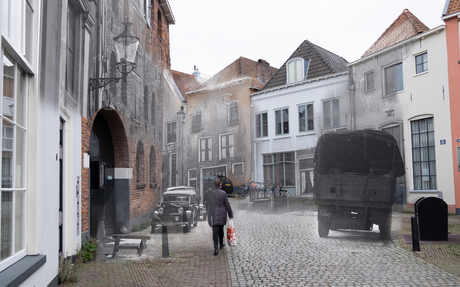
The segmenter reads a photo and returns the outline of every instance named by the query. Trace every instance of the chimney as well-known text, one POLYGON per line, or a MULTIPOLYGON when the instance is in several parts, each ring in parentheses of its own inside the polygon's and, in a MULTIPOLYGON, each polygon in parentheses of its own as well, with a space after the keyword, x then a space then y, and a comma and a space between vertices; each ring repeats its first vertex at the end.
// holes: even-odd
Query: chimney
POLYGON ((270 65, 266 60, 260 59, 259 58, 257 65, 257 77, 258 77, 260 81, 262 81, 264 85, 267 83, 270 78, 270 65))
POLYGON ((194 65, 194 71, 192 75, 194 76, 196 80, 200 82, 200 73, 196 67, 196 65, 194 65))

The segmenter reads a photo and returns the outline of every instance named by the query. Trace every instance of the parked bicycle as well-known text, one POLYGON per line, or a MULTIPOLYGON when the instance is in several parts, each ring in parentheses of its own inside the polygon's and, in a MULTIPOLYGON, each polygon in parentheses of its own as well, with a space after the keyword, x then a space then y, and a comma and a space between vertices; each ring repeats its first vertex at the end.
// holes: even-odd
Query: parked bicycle
POLYGON ((282 183, 278 183, 274 185, 272 191, 274 195, 274 197, 287 197, 289 194, 287 190, 282 188, 284 187, 280 184, 282 183))
POLYGON ((238 186, 235 192, 237 200, 238 199, 244 199, 248 196, 249 192, 249 186, 246 184, 245 184, 241 186, 238 186))

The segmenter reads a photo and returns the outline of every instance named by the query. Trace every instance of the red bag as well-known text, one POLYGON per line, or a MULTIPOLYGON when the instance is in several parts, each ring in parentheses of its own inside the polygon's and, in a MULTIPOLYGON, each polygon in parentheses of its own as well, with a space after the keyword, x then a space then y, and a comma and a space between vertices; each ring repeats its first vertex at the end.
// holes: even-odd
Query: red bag
POLYGON ((228 245, 232 246, 236 246, 237 242, 235 231, 234 222, 233 224, 233 219, 230 219, 228 224, 227 233, 227 239, 228 245))

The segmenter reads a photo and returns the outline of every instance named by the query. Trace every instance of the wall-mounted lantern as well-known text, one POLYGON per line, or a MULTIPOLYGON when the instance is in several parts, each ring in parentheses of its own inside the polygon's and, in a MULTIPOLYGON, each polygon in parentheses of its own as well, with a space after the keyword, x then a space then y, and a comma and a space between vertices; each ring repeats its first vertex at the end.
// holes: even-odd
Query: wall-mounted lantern
MULTIPOLYGON (((131 28, 133 23, 128 21, 123 22, 124 28, 123 32, 119 35, 112 39, 115 41, 117 62, 116 65, 117 68, 122 75, 126 75, 133 71, 136 67, 136 63, 134 62, 139 42, 139 38, 135 35, 131 28)), ((118 82, 122 77, 116 78, 90 78, 90 87, 92 90, 101 88, 109 84, 114 81, 118 82)))

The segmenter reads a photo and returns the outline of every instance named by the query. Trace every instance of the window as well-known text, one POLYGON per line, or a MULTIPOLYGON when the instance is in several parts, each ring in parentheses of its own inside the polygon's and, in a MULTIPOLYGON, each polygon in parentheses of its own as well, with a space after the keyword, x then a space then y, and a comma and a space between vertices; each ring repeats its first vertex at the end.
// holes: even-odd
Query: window
POLYGON ((167 123, 167 144, 175 143, 176 141, 176 122, 169 122, 171 123, 167 123))
POLYGON ((170 186, 174 186, 178 185, 176 183, 177 165, 177 155, 175 154, 171 154, 171 161, 170 165, 171 169, 170 176, 170 186))
POLYGON ((207 161, 211 161, 212 159, 212 151, 211 146, 212 148, 212 138, 210 137, 206 138, 201 138, 200 141, 200 157, 199 161, 202 162, 207 161))
POLYGON ((301 194, 309 194, 313 193, 314 181, 314 163, 313 158, 308 158, 310 159, 299 159, 300 182, 300 188, 301 194))
POLYGON ((289 112, 288 108, 284 108, 286 109, 277 110, 275 111, 276 129, 276 135, 289 134, 289 112))
POLYGON ((268 116, 267 112, 265 112, 256 115, 256 137, 260 138, 261 137, 267 137, 268 135, 268 116))
POLYGON ((226 134, 220 136, 220 159, 234 158, 234 141, 233 134, 226 134))
POLYGON ((233 126, 234 125, 238 125, 239 121, 238 106, 238 101, 232 101, 229 106, 228 111, 228 115, 229 125, 233 126))
POLYGON ((306 79, 308 71, 310 61, 305 61, 304 59, 300 58, 290 60, 287 64, 287 84, 288 84, 301 81, 306 79))
POLYGON ((371 91, 375 89, 374 76, 374 72, 372 71, 367 73, 364 76, 364 80, 365 90, 366 92, 371 91))
POLYGON ((138 143, 136 155, 136 181, 138 184, 143 182, 143 173, 144 153, 144 149, 143 144, 140 140, 138 143))
POLYGON ((460 147, 457 147, 457 162, 458 170, 456 171, 460 172, 460 147))
POLYGON ((331 100, 323 101, 323 112, 324 128, 329 128, 336 127, 340 126, 340 108, 339 99, 336 98, 331 100))
POLYGON ((304 104, 306 105, 302 105, 298 106, 299 118, 299 131, 301 132, 310 131, 314 130, 314 125, 313 108, 313 104, 304 104))
POLYGON ((391 95, 404 89, 403 82, 403 74, 402 63, 399 63, 388 67, 384 69, 385 85, 385 95, 391 95))
POLYGON ((233 170, 233 174, 240 174, 240 175, 244 173, 244 163, 236 163, 232 165, 233 170))
POLYGON ((428 69, 428 65, 427 52, 420 54, 415 56, 415 64, 416 74, 419 74, 427 71, 428 69))
POLYGON ((201 112, 200 110, 196 110, 192 116, 192 133, 197 133, 201 131, 201 112))
POLYGON ((0 102, 2 106, 0 117, 2 118, 1 122, 2 152, 2 163, 1 170, 2 182, 0 191, 1 201, 0 208, 1 212, 0 219, 0 272, 26 254, 25 249, 25 225, 26 227, 25 208, 26 190, 25 177, 27 168, 26 164, 27 120, 26 114, 27 108, 27 81, 28 77, 9 56, 3 55, 3 74, 2 78, 3 84, 3 100, 0 102))
POLYGON ((264 178, 264 182, 269 182, 277 184, 279 183, 284 186, 291 186, 295 185, 295 171, 294 152, 289 152, 287 153, 279 153, 275 154, 263 155, 263 164, 264 178))
POLYGON ((188 185, 193 187, 196 188, 197 178, 197 170, 195 169, 190 169, 188 172, 188 185))
MULTIPOLYGON (((156 156, 154 147, 152 146, 150 150, 150 177, 149 182, 151 183, 155 183, 156 181, 156 156)), ((152 184, 151 187, 153 187, 152 184)))
POLYGON ((148 88, 146 85, 144 88, 144 110, 143 108, 144 114, 144 119, 147 123, 149 115, 148 110, 149 112, 148 106, 149 108, 148 101, 149 103, 148 98, 148 88))
POLYGON ((69 94, 75 98, 75 76, 79 73, 75 73, 75 68, 77 64, 76 62, 77 58, 76 44, 77 26, 78 28, 77 21, 77 17, 78 15, 70 0, 68 6, 67 36, 67 42, 66 65, 66 73, 65 84, 66 90, 69 94))
POLYGON ((435 144, 434 129, 434 122, 433 118, 428 118, 411 122, 412 148, 414 190, 433 190, 437 189, 436 172, 435 144))
POLYGON ((152 92, 151 99, 151 123, 154 124, 155 124, 155 112, 156 102, 155 93, 152 92))

